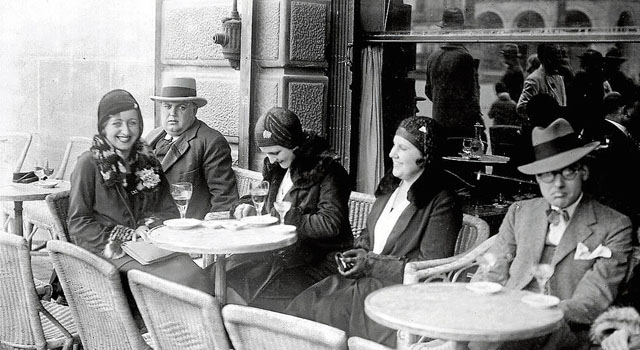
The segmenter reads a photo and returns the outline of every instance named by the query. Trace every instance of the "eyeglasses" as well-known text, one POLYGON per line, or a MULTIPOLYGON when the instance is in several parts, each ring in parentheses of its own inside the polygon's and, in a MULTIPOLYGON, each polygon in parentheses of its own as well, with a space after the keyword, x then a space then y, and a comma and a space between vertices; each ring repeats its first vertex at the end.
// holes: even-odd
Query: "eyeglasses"
POLYGON ((560 170, 542 173, 540 174, 536 174, 536 178, 543 182, 548 183, 552 183, 555 179, 557 174, 561 175, 564 180, 572 180, 576 178, 578 172, 582 167, 578 165, 573 165, 568 167, 567 167, 560 170))

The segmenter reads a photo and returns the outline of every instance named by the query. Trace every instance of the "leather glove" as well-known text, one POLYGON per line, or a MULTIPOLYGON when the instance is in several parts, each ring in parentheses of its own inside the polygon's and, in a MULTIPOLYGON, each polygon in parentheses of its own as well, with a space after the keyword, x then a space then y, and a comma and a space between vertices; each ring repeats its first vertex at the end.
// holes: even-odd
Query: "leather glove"
POLYGON ((111 241, 119 241, 121 242, 130 241, 135 233, 135 230, 132 229, 128 227, 121 225, 116 225, 111 231, 109 239, 111 241))

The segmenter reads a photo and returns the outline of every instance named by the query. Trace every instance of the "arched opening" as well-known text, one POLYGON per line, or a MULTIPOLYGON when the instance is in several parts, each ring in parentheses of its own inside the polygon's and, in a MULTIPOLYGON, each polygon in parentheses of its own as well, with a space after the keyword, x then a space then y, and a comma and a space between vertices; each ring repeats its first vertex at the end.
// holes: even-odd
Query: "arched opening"
POLYGON ((616 26, 621 27, 630 26, 634 26, 635 22, 631 13, 627 11, 623 11, 620 15, 618 20, 616 26))
POLYGON ((503 22, 499 15, 493 12, 484 12, 477 17, 476 23, 479 28, 486 29, 497 29, 504 28, 503 22))
POLYGON ((577 27, 588 27, 588 28, 592 27, 591 21, 587 15, 581 11, 575 10, 569 10, 566 14, 566 26, 574 28, 577 27))
POLYGON ((544 20, 540 14, 534 11, 525 11, 518 15, 515 20, 515 27, 519 29, 540 28, 544 28, 545 26, 544 20))

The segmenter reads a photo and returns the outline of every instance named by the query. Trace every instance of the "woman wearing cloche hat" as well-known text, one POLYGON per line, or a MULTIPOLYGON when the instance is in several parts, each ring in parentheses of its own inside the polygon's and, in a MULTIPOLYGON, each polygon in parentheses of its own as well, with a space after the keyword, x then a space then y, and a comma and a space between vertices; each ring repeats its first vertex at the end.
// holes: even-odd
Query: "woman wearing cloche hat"
MULTIPOLYGON (((242 295, 249 304, 277 311, 281 311, 298 293, 327 275, 326 271, 336 267, 332 257, 336 252, 351 246, 353 238, 348 215, 348 202, 351 191, 349 176, 330 149, 327 141, 311 132, 303 130, 300 119, 293 111, 281 107, 273 107, 257 120, 254 135, 258 147, 266 155, 263 166, 263 179, 269 182, 269 191, 263 208, 266 213, 279 217, 273 202, 286 201, 291 202, 291 209, 285 214, 284 223, 296 227, 298 243, 280 251, 264 253, 236 255, 228 261, 227 283, 242 295)), ((241 199, 230 211, 237 218, 256 214, 248 196, 241 199)))
MULTIPOLYGON (((97 133, 94 137, 90 150, 80 155, 71 176, 69 215, 69 232, 75 244, 107 260, 118 268, 124 280, 128 271, 134 269, 142 270, 172 281, 213 294, 213 282, 192 260, 188 254, 172 255, 163 260, 144 264, 123 252, 121 245, 138 235, 145 236, 149 228, 162 224, 163 220, 178 217, 178 211, 170 194, 169 185, 161 166, 150 147, 141 138, 143 123, 139 105, 133 96, 125 90, 118 89, 109 92, 102 97, 98 107, 97 133)), ((135 302, 131 297, 129 301, 132 306, 135 302)), ((128 288, 128 284, 124 282, 123 287, 128 288)))
POLYGON ((338 273, 328 277, 309 288, 293 300, 285 311, 289 314, 327 324, 342 329, 349 336, 363 337, 393 348, 396 347, 396 331, 381 325, 368 318, 364 310, 364 300, 371 292, 384 287, 402 283, 403 270, 407 262, 443 258, 453 255, 456 239, 462 223, 462 211, 456 195, 449 184, 441 164, 441 137, 437 122, 431 118, 418 116, 404 119, 397 128, 393 141, 394 145, 389 154, 393 162, 393 168, 381 181, 376 192, 376 200, 367 219, 367 226, 353 247, 342 254, 345 266, 338 265, 338 273))

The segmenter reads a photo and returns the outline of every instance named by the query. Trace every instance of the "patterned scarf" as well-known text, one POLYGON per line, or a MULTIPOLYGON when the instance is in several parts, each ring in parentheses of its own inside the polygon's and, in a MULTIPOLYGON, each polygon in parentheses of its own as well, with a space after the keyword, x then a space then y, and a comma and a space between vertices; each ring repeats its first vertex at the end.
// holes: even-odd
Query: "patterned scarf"
MULTIPOLYGON (((135 174, 135 187, 129 191, 131 195, 136 195, 144 191, 146 192, 157 191, 157 186, 160 182, 161 165, 155 156, 151 148, 143 141, 139 139, 133 145, 129 158, 131 174, 135 174)), ((93 139, 93 144, 90 149, 107 187, 115 186, 117 184, 121 184, 124 188, 128 188, 126 168, 121 157, 117 155, 116 150, 104 136, 100 135, 95 135, 93 139)))

